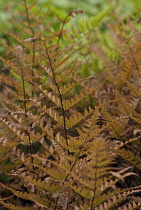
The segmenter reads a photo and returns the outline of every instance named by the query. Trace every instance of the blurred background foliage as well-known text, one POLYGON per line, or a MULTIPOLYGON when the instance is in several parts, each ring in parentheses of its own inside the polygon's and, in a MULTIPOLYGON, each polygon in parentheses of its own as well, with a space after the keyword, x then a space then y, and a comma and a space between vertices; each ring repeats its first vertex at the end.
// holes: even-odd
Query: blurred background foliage
MULTIPOLYGON (((120 7, 121 8, 119 14, 120 15, 125 15, 129 14, 134 16, 139 15, 139 13, 141 6, 141 1, 137 0, 110 0, 99 0, 101 1, 95 0, 57 0, 59 1, 53 0, 42 0, 38 1, 38 3, 39 7, 40 6, 44 4, 43 9, 43 13, 49 7, 51 7, 51 16, 56 16, 56 14, 58 14, 62 16, 65 16, 68 11, 73 10, 80 9, 84 10, 85 14, 84 12, 83 16, 92 16, 96 15, 102 10, 106 7, 112 4, 115 9, 119 8, 120 7)), ((8 0, 6 1, 1 1, 0 14, 0 25, 2 28, 3 24, 6 28, 11 26, 12 27, 10 21, 9 23, 9 19, 12 15, 13 14, 17 12, 17 2, 13 0, 8 0)), ((32 3, 35 0, 31 0, 32 3)), ((36 6, 34 9, 37 10, 36 6)))
MULTIPOLYGON (((71 59, 77 59, 80 63, 79 74, 83 77, 93 75, 99 72, 104 68, 101 60, 97 56, 94 52, 95 45, 97 48, 101 45, 105 53, 109 56, 109 60, 115 60, 119 61, 121 57, 119 52, 117 48, 112 40, 110 35, 109 24, 116 25, 122 25, 127 33, 130 34, 130 29, 127 23, 129 19, 133 21, 136 28, 141 29, 140 23, 141 17, 140 11, 141 7, 141 1, 137 0, 83 0, 39 0, 37 5, 33 9, 33 13, 39 10, 42 5, 42 15, 46 12, 49 7, 50 9, 50 15, 44 24, 45 25, 53 20, 53 24, 51 27, 52 31, 60 31, 63 23, 59 22, 56 16, 58 15, 61 19, 65 18, 70 10, 75 10, 80 9, 84 11, 84 13, 75 16, 75 18, 70 18, 69 22, 65 24, 64 29, 68 29, 68 33, 64 34, 61 38, 59 43, 63 50, 66 49, 66 54, 72 53, 71 59), (104 12, 96 20, 94 19, 92 24, 90 24, 91 19, 101 13, 104 12), (110 6, 110 10, 108 9, 110 6)), ((3 42, 3 38, 7 39, 7 43, 13 45, 15 41, 10 39, 12 38, 3 32, 8 31, 20 34, 20 29, 16 28, 9 19, 14 15, 19 15, 18 6, 17 8, 18 3, 13 0, 1 1, 0 16, 0 42, 3 42)), ((6 53, 4 48, 0 46, 0 51, 4 57, 6 53)), ((30 2, 34 2, 36 0, 30 0, 30 2)), ((57 44, 57 39, 53 41, 57 44)), ((29 37, 23 37, 24 39, 29 37)), ((23 34, 21 32, 21 37, 23 34)))

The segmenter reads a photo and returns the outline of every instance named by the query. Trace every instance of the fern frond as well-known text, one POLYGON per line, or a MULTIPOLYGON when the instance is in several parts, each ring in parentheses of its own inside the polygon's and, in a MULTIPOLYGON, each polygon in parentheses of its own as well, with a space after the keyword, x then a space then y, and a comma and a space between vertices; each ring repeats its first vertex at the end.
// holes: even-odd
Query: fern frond
POLYGON ((88 80, 92 78, 95 78, 95 76, 89 76, 91 77, 87 77, 79 80, 75 80, 75 82, 69 83, 66 85, 60 86, 60 91, 62 95, 66 94, 68 92, 76 86, 79 85, 83 85, 81 83, 86 80, 88 80))
POLYGON ((6 33, 15 40, 22 46, 24 46, 25 45, 27 49, 31 50, 32 49, 32 45, 30 44, 31 43, 27 44, 22 41, 24 40, 18 37, 13 33, 11 32, 6 33))
POLYGON ((141 206, 141 202, 129 201, 129 204, 124 205, 123 207, 119 207, 118 210, 135 210, 140 208, 141 206))
MULTIPOLYGON (((12 18, 11 21, 15 26, 16 24, 16 27, 20 29, 24 32, 26 32, 24 33, 30 36, 28 37, 32 37, 32 33, 31 30, 22 26, 21 25, 20 23, 24 24, 26 22, 23 22, 19 17, 18 19, 15 15, 13 20, 12 18)), ((9 33, 9 35, 10 35, 10 34, 9 33)), ((24 44, 24 43, 23 42, 23 44, 24 44)))
POLYGON ((36 2, 31 3, 31 5, 27 6, 27 10, 29 11, 30 10, 36 5, 38 1, 34 1, 36 2))
POLYGON ((125 148, 123 147, 131 143, 132 145, 132 141, 134 145, 134 142, 138 142, 139 138, 140 140, 140 135, 138 136, 134 138, 128 139, 129 140, 122 142, 121 140, 120 144, 118 141, 117 145, 117 149, 119 149, 119 150, 123 148, 125 148))
POLYGON ((24 199, 30 200, 32 196, 31 192, 30 194, 29 194, 25 192, 20 192, 22 191, 15 190, 2 184, 1 185, 1 186, 13 192, 14 194, 15 195, 24 199))
POLYGON ((72 118, 71 116, 68 118, 66 118, 66 124, 67 128, 70 128, 74 126, 79 123, 88 116, 92 114, 94 111, 90 106, 89 109, 90 110, 86 110, 85 108, 84 113, 84 115, 80 113, 75 114, 72 118))
MULTIPOLYGON (((65 66, 65 64, 68 60, 70 57, 71 56, 68 56, 66 57, 59 62, 58 62, 53 65, 53 69, 56 70, 60 69, 64 64, 65 66)), ((58 82, 57 79, 56 81, 58 82)))
POLYGON ((116 92, 116 98, 118 102, 118 106, 119 110, 124 114, 122 115, 128 115, 128 117, 131 113, 135 113, 134 106, 133 108, 130 104, 129 106, 129 102, 128 104, 125 99, 122 97, 121 96, 119 92, 117 90, 116 92))
POLYGON ((70 76, 70 78, 76 69, 76 62, 74 62, 73 65, 73 67, 69 69, 66 70, 64 74, 60 75, 56 75, 56 81, 59 83, 63 82, 66 78, 70 76))
MULTIPOLYGON (((106 41, 105 34, 93 36, 92 32, 108 14, 110 6, 96 16, 79 20, 77 29, 72 26, 72 32, 68 32, 62 28, 69 21, 69 17, 84 11, 81 10, 73 10, 69 12, 67 18, 63 20, 59 17, 60 24, 64 24, 58 32, 56 26, 54 32, 53 21, 45 22, 49 14, 49 10, 43 15, 43 7, 37 9, 37 1, 21 0, 20 18, 13 18, 13 22, 21 31, 20 36, 10 33, 6 34, 11 37, 1 46, 6 48, 5 59, 0 57, 2 63, 8 66, 8 70, 0 78, 2 86, 2 114, 0 120, 0 144, 2 148, 0 152, 2 179, 5 183, 1 185, 3 195, 8 198, 0 199, 0 205, 9 209, 71 209, 93 209, 97 210, 128 209, 140 208, 140 201, 135 199, 141 192, 140 180, 136 183, 137 187, 126 188, 128 177, 136 175, 136 181, 141 169, 140 152, 141 124, 140 107, 140 78, 136 81, 136 74, 140 77, 140 70, 141 44, 132 42, 130 34, 128 39, 124 32, 119 34, 111 27, 111 34, 114 40, 106 41), (64 50, 59 46, 62 35, 68 37, 67 43, 64 50), (96 81, 91 80, 95 76, 90 76, 80 79, 85 69, 87 75, 97 74, 96 81), (76 49, 80 63, 72 62, 76 49), (95 47, 92 41, 100 39, 101 48, 97 42, 95 47), (15 200, 7 197, 9 190, 15 200), (20 46, 12 48, 16 40, 20 46), (99 77, 99 71, 104 67, 107 71, 101 72, 99 77), (10 45, 8 41, 14 40, 14 43, 10 45), (86 104, 80 101, 87 99, 86 104), (5 182, 5 172, 8 177, 5 182), (106 81, 107 74, 110 79, 106 81), (92 72, 94 68, 98 72, 92 72), (131 169, 137 170, 132 173, 131 169)), ((124 28, 124 24, 120 24, 118 30, 124 28)))
POLYGON ((122 118, 113 119, 112 115, 106 110, 106 106, 104 106, 106 105, 102 106, 102 110, 101 110, 104 121, 107 123, 106 127, 104 125, 103 130, 104 128, 105 127, 106 130, 106 128, 107 126, 112 136, 119 137, 122 133, 123 132, 126 125, 125 120, 126 119, 122 118))
POLYGON ((130 114, 130 117, 136 122, 140 124, 141 124, 141 119, 138 118, 133 116, 134 115, 130 114))
POLYGON ((9 209, 16 210, 38 210, 38 206, 37 208, 32 207, 28 207, 16 206, 17 205, 7 203, 1 200, 0 199, 0 203, 5 207, 9 209))
MULTIPOLYGON (((35 76, 36 74, 36 77, 40 79, 41 83, 45 84, 45 85, 51 89, 56 93, 58 93, 58 89, 57 89, 56 85, 52 84, 51 82, 46 80, 38 74, 36 72, 35 76)), ((42 69, 43 67, 47 73, 47 75, 48 73, 51 78, 52 76, 52 74, 47 70, 45 66, 41 65, 42 69)), ((35 88, 36 87, 36 83, 33 83, 33 80, 32 83, 35 84, 35 88)))
POLYGON ((45 113, 50 116, 53 120, 62 126, 64 125, 63 121, 63 117, 61 116, 60 118, 59 115, 56 111, 55 113, 55 110, 52 108, 47 108, 47 106, 46 105, 42 106, 41 101, 36 101, 35 99, 31 101, 29 107, 28 108, 32 106, 30 105, 33 105, 39 107, 40 107, 43 112, 44 113, 45 113))
POLYGON ((66 94, 67 93, 77 85, 79 84, 72 82, 74 83, 69 83, 66 85, 60 86, 60 91, 62 95, 66 94))
POLYGON ((131 208, 132 209, 136 209, 136 206, 140 205, 140 202, 138 202, 132 201, 132 198, 131 200, 129 196, 129 204, 126 204, 121 207, 118 207, 121 202, 122 204, 122 201, 126 200, 128 195, 130 195, 130 191, 125 192, 121 193, 119 192, 121 191, 117 190, 117 193, 108 193, 108 195, 101 196, 103 202, 100 202, 100 198, 99 201, 100 204, 94 209, 98 210, 101 209, 108 210, 112 208, 119 210, 124 210, 124 209, 126 210, 131 208), (128 206, 129 208, 126 207, 128 206), (116 195, 113 195, 114 194, 116 195))
MULTIPOLYGON (((44 205, 45 202, 38 198, 40 197, 36 196, 36 194, 34 195, 31 193, 22 192, 17 190, 15 190, 2 184, 1 185, 1 186, 13 192, 14 195, 19 197, 23 199, 32 201, 37 204, 37 205, 41 207, 45 207, 45 208, 48 206, 44 205), (39 203, 40 200, 41 203, 39 203)), ((46 202, 47 204, 47 199, 46 202)), ((30 206, 29 209, 30 210, 30 206)), ((24 210, 24 208, 22 209, 24 210)))
POLYGON ((57 170, 52 168, 48 169, 45 168, 38 165, 37 167, 43 171, 51 177, 55 178, 53 179, 60 181, 58 180, 63 181, 65 179, 66 175, 64 172, 65 171, 59 171, 57 168, 57 170))
POLYGON ((33 14, 32 13, 29 17, 29 19, 34 20, 37 16, 38 18, 38 15, 42 12, 42 8, 45 6, 42 5, 39 9, 38 11, 33 14))
POLYGON ((37 27, 41 22, 42 24, 42 20, 43 22, 47 16, 48 18, 48 16, 50 12, 49 8, 42 18, 40 18, 32 24, 31 25, 32 29, 33 28, 37 27))
POLYGON ((61 107, 61 105, 60 98, 54 94, 43 88, 43 87, 41 84, 40 86, 32 82, 32 84, 34 84, 33 90, 40 90, 41 92, 42 93, 43 93, 45 97, 49 98, 53 103, 60 107, 61 107))
POLYGON ((127 81, 127 83, 126 81, 127 86, 131 92, 132 95, 137 97, 140 98, 141 96, 141 91, 139 87, 134 85, 127 81))
MULTIPOLYGON (((111 7, 108 7, 102 11, 97 15, 93 17, 87 18, 78 20, 78 24, 80 33, 86 33, 93 29, 94 28, 100 25, 102 21, 104 18, 105 17, 106 17, 111 7)), ((73 35, 76 36, 74 35, 78 33, 75 31, 74 30, 76 29, 73 29, 73 35)))
POLYGON ((60 183, 54 182, 50 180, 48 180, 48 182, 41 181, 40 179, 37 180, 31 177, 25 176, 18 175, 20 176, 18 177, 22 177, 20 178, 24 179, 33 184, 37 187, 42 189, 45 190, 50 193, 54 193, 58 191, 60 188, 60 183))
MULTIPOLYGON (((69 109, 79 102, 85 98, 89 95, 91 94, 93 94, 85 89, 82 94, 82 92, 78 93, 80 94, 75 94, 75 96, 70 99, 67 99, 63 101, 63 105, 65 109, 65 110, 69 109)), ((96 87, 95 89, 97 89, 96 87)))
POLYGON ((128 150, 127 152, 125 149, 119 149, 118 154, 127 161, 133 166, 139 169, 140 171, 141 169, 141 160, 139 155, 137 153, 136 156, 132 154, 135 154, 133 152, 128 150))
POLYGON ((85 141, 85 143, 90 141, 98 135, 99 135, 101 131, 105 129, 105 128, 104 126, 101 130, 98 126, 99 125, 96 125, 98 118, 99 107, 95 107, 95 110, 90 119, 85 122, 87 123, 84 123, 84 125, 81 129, 77 128, 77 130, 79 134, 79 141, 84 143, 85 141))
POLYGON ((117 78, 115 82, 115 84, 119 86, 121 88, 126 82, 127 81, 131 78, 133 73, 134 67, 132 62, 128 61, 129 62, 124 63, 122 70, 118 73, 117 78))
POLYGON ((28 145, 29 144, 29 140, 28 136, 26 136, 23 132, 22 135, 20 130, 16 130, 18 129, 15 127, 9 122, 4 119, 1 119, 1 120, 9 129, 9 130, 13 132, 15 136, 19 137, 24 143, 28 145))

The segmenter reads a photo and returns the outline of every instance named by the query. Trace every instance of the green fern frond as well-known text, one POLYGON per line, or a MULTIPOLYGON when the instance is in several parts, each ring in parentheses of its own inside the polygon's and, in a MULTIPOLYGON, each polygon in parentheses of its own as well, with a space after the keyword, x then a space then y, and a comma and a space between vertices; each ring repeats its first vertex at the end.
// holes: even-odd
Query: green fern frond
MULTIPOLYGON (((93 17, 87 18, 78 20, 78 24, 80 33, 86 33, 93 29, 94 28, 100 25, 102 21, 107 15, 109 11, 111 8, 112 7, 108 7, 102 11, 97 15, 93 17)), ((75 31, 73 31, 74 36, 76 36, 74 35, 78 33, 75 31)))

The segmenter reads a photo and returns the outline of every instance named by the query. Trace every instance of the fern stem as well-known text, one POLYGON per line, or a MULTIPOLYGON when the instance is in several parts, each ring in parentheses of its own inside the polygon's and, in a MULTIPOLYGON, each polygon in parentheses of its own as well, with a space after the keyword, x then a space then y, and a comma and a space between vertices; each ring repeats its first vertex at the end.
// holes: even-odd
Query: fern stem
POLYGON ((63 100, 59 87, 55 77, 54 70, 53 65, 52 67, 52 62, 50 57, 48 51, 46 44, 44 40, 41 41, 43 42, 46 52, 49 62, 53 77, 54 82, 57 88, 60 100, 62 112, 63 118, 64 130, 66 142, 67 147, 68 145, 68 139, 67 132, 66 123, 65 114, 65 110, 63 104, 63 100))
MULTIPOLYGON (((22 68, 21 69, 22 82, 23 86, 24 100, 24 105, 25 113, 27 113, 26 100, 25 102, 26 98, 26 95, 25 84, 23 72, 22 68)), ((30 155, 32 155, 32 144, 29 133, 27 132, 29 140, 29 149, 30 155)), ((33 157, 31 156, 31 163, 33 163, 33 157)), ((25 117, 27 117, 26 114, 25 117)))
MULTIPOLYGON (((83 149, 84 144, 87 142, 87 139, 91 130, 93 129, 93 123, 90 127, 89 132, 88 131, 86 138, 85 136, 85 141, 84 142, 80 147, 79 151, 76 157, 75 161, 72 166, 70 170, 70 173, 72 171, 76 164, 78 160, 83 149)), ((67 180, 69 176, 69 173, 64 180, 64 182, 67 181, 67 180)))
MULTIPOLYGON (((26 12, 27 21, 29 25, 29 28, 32 34, 32 35, 31 39, 32 38, 34 38, 35 34, 34 30, 31 26, 31 23, 29 17, 28 10, 26 2, 26 0, 24 0, 24 4, 26 12)), ((33 77, 34 79, 34 75, 35 61, 35 40, 33 39, 32 42, 33 42, 32 49, 33 56, 32 57, 32 73, 31 71, 32 76, 32 80, 34 81, 33 77)), ((32 90, 32 96, 34 96, 34 92, 32 90)))
POLYGON ((67 14, 67 15, 63 21, 60 32, 59 37, 58 35, 57 45, 59 45, 62 35, 64 26, 66 22, 70 15, 71 14, 67 14))
MULTIPOLYGON (((25 82, 23 72, 23 68, 22 64, 20 60, 20 58, 18 58, 20 68, 22 81, 23 90, 24 102, 25 117, 26 119, 27 117, 26 112, 27 114, 26 100, 26 95, 25 82)), ((32 155, 32 142, 31 141, 29 132, 27 132, 28 137, 29 141, 29 151, 30 155, 32 155)), ((33 163, 33 157, 31 156, 31 163, 33 163)), ((33 168, 34 170, 34 165, 33 168)))
POLYGON ((26 103, 25 99, 26 101, 26 95, 25 84, 23 72, 23 67, 20 61, 19 60, 20 66, 20 68, 22 81, 23 94, 24 98, 24 108, 26 114, 27 112, 26 103))
POLYGON ((130 52, 132 56, 134 62, 138 72, 139 77, 140 79, 140 74, 138 65, 135 58, 132 50, 130 46, 129 48, 130 52))
MULTIPOLYGON (((78 160, 83 149, 84 144, 86 143, 90 132, 93 128, 93 121, 92 119, 92 123, 89 129, 89 132, 87 132, 87 136, 85 137, 85 141, 84 142, 81 146, 79 150, 79 152, 76 157, 75 161, 70 170, 70 172, 73 170, 78 160)), ((65 180, 66 182, 69 176, 69 173, 65 178, 63 182, 62 187, 65 183, 65 180)), ((55 210, 56 210, 58 202, 59 197, 58 199, 57 197, 57 201, 55 206, 55 210)), ((95 199, 95 193, 94 191, 94 196, 93 196, 95 199)), ((52 201, 52 199, 50 202, 50 206, 52 201)))
POLYGON ((96 165, 95 166, 96 170, 94 176, 94 187, 92 199, 91 206, 91 208, 89 209, 93 210, 93 206, 95 198, 96 190, 96 184, 97 170, 97 155, 99 154, 96 154, 96 165))

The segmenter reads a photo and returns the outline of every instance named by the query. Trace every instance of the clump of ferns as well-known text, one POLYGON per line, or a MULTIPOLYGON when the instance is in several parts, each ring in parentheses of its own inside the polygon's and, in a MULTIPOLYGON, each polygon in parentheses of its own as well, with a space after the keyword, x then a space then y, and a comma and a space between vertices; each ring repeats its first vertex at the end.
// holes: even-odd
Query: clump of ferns
MULTIPOLYGON (((33 37, 20 43, 25 43, 34 44, 34 62, 36 61, 38 65, 35 67, 28 54, 24 51, 23 46, 16 47, 13 51, 14 58, 9 61, 1 60, 11 67, 11 75, 2 79, 11 84, 11 88, 6 88, 8 92, 8 96, 3 98, 3 106, 7 114, 0 120, 7 129, 6 133, 2 134, 3 158, 9 157, 17 172, 11 172, 12 176, 17 177, 18 181, 24 180, 20 184, 20 192, 18 182, 14 180, 13 185, 7 186, 2 184, 3 188, 9 190, 16 196, 21 198, 25 201, 30 200, 34 206, 38 208, 53 209, 107 209, 120 207, 126 208, 122 201, 126 201, 127 207, 129 202, 134 207, 140 206, 139 201, 135 204, 130 200, 131 196, 140 191, 140 187, 120 190, 116 185, 117 182, 130 175, 136 175, 131 172, 127 173, 128 168, 117 171, 111 167, 112 161, 115 157, 116 149, 107 146, 107 138, 101 136, 101 132, 107 128, 111 129, 115 121, 109 122, 100 128, 97 122, 99 118, 99 106, 85 110, 83 114, 79 113, 74 108, 77 104, 89 94, 92 94, 99 86, 95 88, 88 88, 83 83, 83 79, 79 80, 71 76, 75 69, 75 65, 69 70, 66 65, 63 71, 59 71, 62 67, 68 61, 68 57, 64 58, 64 54, 60 51, 58 46, 52 45, 47 41, 54 37, 47 37, 43 38, 39 36, 33 37), (84 91, 72 96, 69 92, 77 85, 82 85, 84 91), (72 78, 73 83, 64 85, 65 80, 68 76, 72 78)), ((10 197, 5 203, 4 199, 0 201, 5 207, 13 209, 22 209, 20 202, 19 206, 12 205, 13 201, 10 197)), ((108 114, 104 111, 106 118, 108 122, 108 114)), ((11 168, 9 164, 8 171, 10 175, 11 168)))

